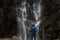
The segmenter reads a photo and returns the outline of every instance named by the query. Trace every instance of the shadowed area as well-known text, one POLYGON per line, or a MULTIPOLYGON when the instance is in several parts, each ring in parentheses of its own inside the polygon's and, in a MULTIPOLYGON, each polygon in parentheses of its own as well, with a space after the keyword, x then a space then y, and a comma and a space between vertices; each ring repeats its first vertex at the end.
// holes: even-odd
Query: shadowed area
POLYGON ((0 35, 1 39, 3 37, 13 37, 11 36, 16 35, 17 31, 17 22, 16 15, 17 17, 16 13, 16 10, 14 9, 16 6, 15 0, 0 0, 0 35))
MULTIPOLYGON (((60 1, 58 0, 42 0, 42 3, 44 7, 43 8, 44 12, 43 10, 43 17, 42 26, 40 27, 44 26, 44 27, 45 33, 44 31, 45 39, 47 40, 51 40, 60 39, 60 11, 59 13, 60 9, 60 1)), ((41 32, 42 32, 42 31, 41 30, 41 32)), ((42 33, 42 35, 43 35, 43 34, 42 33)))

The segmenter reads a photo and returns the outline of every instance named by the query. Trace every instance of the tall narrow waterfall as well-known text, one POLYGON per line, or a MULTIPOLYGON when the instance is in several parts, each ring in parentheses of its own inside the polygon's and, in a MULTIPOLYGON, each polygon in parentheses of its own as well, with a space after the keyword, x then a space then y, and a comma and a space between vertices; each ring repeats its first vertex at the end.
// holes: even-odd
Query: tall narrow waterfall
MULTIPOLYGON (((35 24, 39 30, 39 25, 41 21, 39 18, 41 17, 41 7, 40 2, 36 2, 38 3, 34 3, 33 6, 33 12, 35 16, 36 22, 35 24)), ((38 32, 36 36, 37 38, 38 36, 38 32)), ((38 38, 36 39, 38 40, 38 38)))
POLYGON ((26 2, 24 2, 23 4, 22 2, 23 8, 21 8, 22 14, 22 21, 24 33, 25 37, 24 35, 24 40, 28 40, 26 38, 26 31, 25 22, 24 24, 26 17, 25 13, 26 15, 26 2))
POLYGON ((24 38, 21 37, 21 34, 20 36, 21 32, 19 32, 20 34, 17 35, 19 35, 19 39, 22 40, 27 40, 26 37, 27 39, 26 33, 26 29, 25 25, 26 17, 27 13, 26 15, 26 1, 25 0, 21 3, 20 7, 17 7, 18 13, 17 14, 17 18, 18 22, 22 24, 19 24, 20 25, 19 29, 18 27, 19 31, 22 31, 20 29, 22 28, 23 32, 22 35, 24 34, 24 38), (21 26, 22 25, 22 27, 21 26))

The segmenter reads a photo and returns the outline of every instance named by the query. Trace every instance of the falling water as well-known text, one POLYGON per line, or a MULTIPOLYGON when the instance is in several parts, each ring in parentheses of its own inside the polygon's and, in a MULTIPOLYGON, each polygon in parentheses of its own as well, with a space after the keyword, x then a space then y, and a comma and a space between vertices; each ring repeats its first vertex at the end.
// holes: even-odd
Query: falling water
MULTIPOLYGON (((39 2, 38 3, 34 3, 33 6, 33 10, 35 17, 37 23, 35 24, 36 26, 40 24, 39 23, 42 21, 38 19, 41 17, 41 6, 39 2)), ((38 28, 39 30, 39 25, 38 28)))
MULTIPOLYGON (((41 20, 38 19, 41 17, 41 6, 39 1, 38 3, 34 3, 33 6, 33 10, 35 17, 36 21, 35 25, 38 26, 38 27, 37 27, 39 31, 39 24, 41 23, 41 20)), ((38 39, 38 32, 36 36, 38 39)), ((38 40, 37 38, 36 40, 38 40)))
POLYGON ((25 22, 24 24, 26 17, 25 13, 26 15, 26 1, 23 1, 25 2, 21 4, 22 6, 21 10, 22 12, 22 20, 24 21, 22 21, 24 33, 24 40, 28 40, 26 38, 26 31, 25 22))
MULTIPOLYGON (((24 39, 23 38, 21 38, 21 35, 19 34, 19 38, 20 40, 27 40, 27 35, 26 35, 26 27, 25 27, 26 25, 25 25, 25 21, 27 20, 27 12, 26 12, 26 0, 25 0, 21 3, 21 7, 18 8, 20 11, 19 11, 19 14, 17 13, 17 19, 19 23, 21 23, 23 27, 24 39), (21 15, 21 17, 19 17, 21 15), (21 14, 19 15, 19 14, 21 14)), ((40 2, 37 3, 33 3, 33 10, 32 11, 33 11, 36 20, 36 24, 35 25, 38 26, 37 28, 39 29, 39 24, 40 24, 41 20, 38 19, 41 17, 41 5, 40 5, 40 2)), ((38 35, 37 36, 38 36, 38 35)))
POLYGON ((40 3, 36 3, 38 4, 34 3, 33 6, 33 10, 35 17, 36 21, 38 21, 38 18, 39 20, 41 13, 40 15, 41 6, 40 8, 40 3))
MULTIPOLYGON (((17 12, 17 19, 20 24, 21 22, 20 27, 22 23, 23 28, 24 38, 23 37, 22 39, 20 34, 17 35, 19 35, 19 39, 22 40, 27 40, 26 30, 25 23, 27 14, 26 13, 26 1, 24 1, 21 3, 21 7, 18 7, 17 10, 18 12, 18 8, 20 10, 18 14, 17 12), (20 17, 20 15, 21 15, 21 16, 20 17)), ((20 31, 20 29, 18 30, 20 31)), ((20 33, 21 32, 19 32, 19 33, 20 33)))

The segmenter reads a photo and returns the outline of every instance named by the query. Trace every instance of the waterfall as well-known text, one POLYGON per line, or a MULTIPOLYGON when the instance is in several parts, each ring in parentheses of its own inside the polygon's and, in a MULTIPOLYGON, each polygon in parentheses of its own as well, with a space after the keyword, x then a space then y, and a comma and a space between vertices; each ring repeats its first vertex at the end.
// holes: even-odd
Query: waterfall
MULTIPOLYGON (((39 23, 42 21, 38 18, 41 18, 41 6, 39 1, 38 3, 34 3, 33 6, 33 12, 35 16, 36 22, 35 26, 36 24, 36 26, 40 24, 39 23)), ((39 28, 39 27, 38 26, 38 28, 39 28)))
POLYGON ((24 40, 27 40, 26 37, 27 39, 26 35, 26 31, 25 22, 24 24, 26 17, 25 13, 26 15, 26 1, 22 2, 21 6, 23 7, 20 9, 22 12, 22 21, 24 33, 24 40))
POLYGON ((35 17, 35 18, 38 22, 39 17, 40 19, 41 13, 40 15, 41 9, 40 3, 34 3, 33 6, 33 10, 35 17))
MULTIPOLYGON (((21 25, 18 27, 20 28, 21 27, 22 24, 22 27, 22 28, 24 36, 23 35, 24 38, 21 37, 20 33, 20 29, 19 30, 19 34, 17 35, 19 35, 19 39, 22 40, 27 40, 26 27, 25 22, 27 21, 27 17, 26 6, 26 0, 24 0, 24 2, 23 0, 21 4, 19 8, 18 6, 16 10, 19 11, 19 13, 17 13, 17 19, 19 23, 19 25, 21 22, 21 25), (20 10, 18 10, 18 9, 19 9, 20 10)), ((39 29, 39 25, 41 22, 40 18, 41 16, 41 7, 40 2, 36 2, 38 3, 33 3, 33 10, 30 11, 33 11, 36 21, 35 25, 38 26, 37 28, 39 29)), ((37 34, 38 34, 38 33, 37 32, 37 34)), ((38 35, 37 36, 38 38, 38 35)))
MULTIPOLYGON (((20 40, 27 40, 27 35, 26 35, 26 27, 25 27, 26 16, 28 15, 26 14, 26 1, 24 1, 22 2, 20 7, 17 7, 17 9, 16 9, 18 11, 18 8, 20 10, 19 13, 17 13, 17 19, 19 23, 21 23, 22 24, 22 29, 23 29, 24 36, 23 36, 24 38, 22 38, 20 34, 18 34, 19 35, 18 37, 19 37, 20 40), (20 15, 21 15, 21 16, 20 15)), ((19 30, 20 31, 20 29, 19 30)), ((21 25, 20 26, 21 26, 21 25)), ((20 28, 20 27, 19 27, 20 28)), ((20 33, 20 32, 19 33, 20 33)))
MULTIPOLYGON (((39 31, 39 25, 41 22, 42 21, 38 18, 41 18, 41 7, 40 2, 36 2, 38 3, 34 3, 33 6, 33 12, 35 16, 36 21, 35 26, 37 26, 37 27, 39 31)), ((37 37, 36 40, 39 40, 37 39, 38 37, 38 32, 36 36, 37 37)))

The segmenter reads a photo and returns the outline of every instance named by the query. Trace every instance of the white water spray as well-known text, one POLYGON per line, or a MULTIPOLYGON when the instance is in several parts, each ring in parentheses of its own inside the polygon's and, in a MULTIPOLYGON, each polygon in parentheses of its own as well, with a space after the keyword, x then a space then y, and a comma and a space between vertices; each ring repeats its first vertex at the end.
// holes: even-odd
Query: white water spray
MULTIPOLYGON (((22 39, 21 35, 20 34, 18 34, 19 36, 18 36, 20 40, 27 40, 27 35, 26 35, 26 27, 25 27, 26 16, 28 15, 26 14, 26 1, 23 2, 21 3, 21 7, 16 8, 19 9, 20 11, 19 11, 19 14, 17 14, 17 19, 19 23, 21 23, 23 27, 24 38, 22 39), (18 15, 20 14, 22 17, 18 17, 18 15)), ((21 30, 19 29, 19 31, 21 30)), ((18 10, 17 10, 18 11, 18 10)), ((19 33, 20 33, 20 32, 19 33)))
MULTIPOLYGON (((33 6, 33 10, 35 17, 36 21, 35 26, 38 26, 37 28, 38 28, 39 31, 39 24, 41 23, 41 20, 38 19, 41 17, 41 7, 40 3, 34 3, 33 6)), ((38 32, 36 36, 37 37, 36 40, 39 40, 37 39, 38 37, 38 32)))
POLYGON ((24 24, 26 17, 25 13, 26 15, 26 2, 25 2, 21 4, 23 8, 21 8, 22 14, 22 21, 24 33, 24 40, 28 40, 25 38, 27 38, 26 34, 26 30, 25 23, 24 24))
POLYGON ((36 3, 38 4, 34 3, 33 6, 33 10, 35 17, 36 21, 38 21, 39 17, 40 19, 41 13, 40 15, 41 9, 40 3, 36 3))

